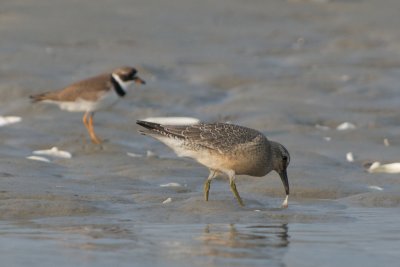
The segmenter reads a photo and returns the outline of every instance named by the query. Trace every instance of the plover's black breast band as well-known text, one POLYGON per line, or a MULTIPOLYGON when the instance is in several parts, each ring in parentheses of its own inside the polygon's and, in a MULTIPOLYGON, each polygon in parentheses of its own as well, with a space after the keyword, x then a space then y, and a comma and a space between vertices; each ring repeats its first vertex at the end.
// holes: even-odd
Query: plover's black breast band
POLYGON ((126 93, 121 86, 115 79, 112 75, 111 78, 111 82, 115 91, 116 92, 118 96, 123 97, 127 94, 126 93))

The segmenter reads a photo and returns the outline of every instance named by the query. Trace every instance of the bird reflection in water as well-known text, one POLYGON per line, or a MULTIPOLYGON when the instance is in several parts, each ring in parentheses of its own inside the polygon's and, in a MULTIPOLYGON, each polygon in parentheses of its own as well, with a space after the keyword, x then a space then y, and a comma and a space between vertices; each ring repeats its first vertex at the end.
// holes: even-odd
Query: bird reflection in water
POLYGON ((288 233, 288 224, 256 225, 209 225, 205 227, 203 235, 197 239, 202 240, 201 252, 202 256, 211 257, 216 260, 221 259, 221 260, 239 264, 242 259, 247 263, 253 259, 256 260, 267 259, 280 264, 290 242, 290 237, 288 233))

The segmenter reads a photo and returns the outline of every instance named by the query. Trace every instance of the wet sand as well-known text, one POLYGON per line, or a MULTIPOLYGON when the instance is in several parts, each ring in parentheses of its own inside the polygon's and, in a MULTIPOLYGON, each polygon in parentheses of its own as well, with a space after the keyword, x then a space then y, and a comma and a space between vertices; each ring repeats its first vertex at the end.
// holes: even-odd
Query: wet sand
POLYGON ((398 174, 368 173, 363 165, 376 161, 399 162, 399 107, 400 35, 398 31, 400 2, 396 0, 374 1, 305 1, 167 1, 91 1, 7 0, 0 3, 0 116, 20 116, 21 122, 0 127, 0 253, 3 265, 14 266, 204 266, 394 266, 400 259, 396 249, 400 243, 399 228, 400 181, 398 174), (152 116, 191 116, 207 121, 228 121, 260 130, 271 139, 284 144, 292 154, 288 172, 291 190, 288 210, 279 208, 285 194, 278 174, 270 174, 262 178, 238 176, 236 184, 246 206, 239 207, 230 191, 227 179, 219 178, 212 183, 209 203, 203 201, 202 186, 208 174, 207 169, 190 160, 177 158, 170 150, 158 142, 137 133, 136 119, 152 116), (72 82, 121 65, 134 65, 147 85, 135 89, 110 110, 96 113, 95 119, 96 133, 107 141, 101 146, 90 144, 79 113, 66 113, 52 106, 29 104, 28 95, 62 87, 72 82), (50 158, 51 163, 26 159, 36 150, 49 149, 54 146, 71 153, 72 159, 50 158), (339 131, 335 128, 343 122, 352 122, 356 129, 339 131), (353 152, 354 162, 346 161, 347 152, 353 152), (169 183, 178 183, 177 187, 161 187, 169 183), (390 146, 383 145, 386 137, 390 146))

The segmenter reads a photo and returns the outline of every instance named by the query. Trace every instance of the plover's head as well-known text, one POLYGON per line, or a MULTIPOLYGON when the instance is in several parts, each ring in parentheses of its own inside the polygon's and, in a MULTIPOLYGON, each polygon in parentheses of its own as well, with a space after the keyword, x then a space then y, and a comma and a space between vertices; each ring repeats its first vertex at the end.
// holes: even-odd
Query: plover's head
POLYGON ((116 69, 112 72, 112 76, 119 82, 121 82, 127 84, 131 82, 135 82, 137 84, 145 84, 145 81, 141 79, 141 78, 137 76, 137 71, 136 69, 132 67, 125 66, 116 69))
POLYGON ((276 142, 271 142, 272 150, 272 154, 273 170, 274 170, 279 174, 286 191, 286 195, 289 195, 289 183, 287 173, 287 168, 290 162, 290 155, 287 149, 282 145, 276 142))

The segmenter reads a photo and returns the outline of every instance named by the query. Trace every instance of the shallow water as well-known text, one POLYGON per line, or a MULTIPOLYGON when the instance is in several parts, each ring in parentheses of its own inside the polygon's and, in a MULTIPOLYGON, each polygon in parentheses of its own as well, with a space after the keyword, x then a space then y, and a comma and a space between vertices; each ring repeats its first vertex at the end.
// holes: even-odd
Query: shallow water
POLYGON ((339 266, 376 266, 383 262, 388 266, 396 266, 398 259, 398 225, 393 221, 397 219, 397 209, 349 209, 341 214, 347 219, 325 222, 301 223, 266 222, 245 224, 241 223, 175 224, 147 223, 136 223, 135 220, 111 218, 65 218, 35 220, 28 223, 11 224, 4 222, 0 227, 2 260, 10 266, 16 265, 39 264, 43 266, 70 266, 74 265, 103 266, 117 265, 122 266, 260 266, 339 266), (388 216, 391 212, 393 216, 388 216))
POLYGON ((96 1, 49 1, 7 0, 0 2, 0 116, 21 116, 21 122, 0 127, 0 258, 5 266, 19 266, 187 266, 395 266, 400 257, 395 249, 400 245, 399 225, 400 183, 398 174, 367 173, 364 165, 374 161, 399 162, 399 106, 400 36, 398 32, 400 2, 396 0, 374 1, 319 1, 315 0, 233 1, 96 1), (237 186, 246 206, 240 209, 231 193, 226 179, 220 178, 212 182, 209 203, 202 200, 202 185, 209 172, 191 160, 178 158, 162 144, 138 134, 135 119, 155 116, 192 116, 208 121, 229 121, 260 130, 273 140, 283 143, 291 153, 291 164, 288 171, 291 190, 288 209, 279 209, 285 191, 276 173, 262 178, 238 177, 237 186), (106 141, 100 146, 90 144, 79 114, 63 112, 51 106, 29 104, 28 95, 62 87, 73 81, 111 69, 120 65, 135 65, 147 85, 134 90, 110 110, 96 113, 95 121, 96 133, 106 141), (55 146, 71 153, 71 160, 47 156, 49 163, 26 159, 36 150, 46 150, 55 146), (343 122, 352 122, 357 128, 340 132, 335 128, 343 122), (353 152, 355 162, 348 162, 345 155, 353 152), (178 183, 178 187, 161 187, 169 183, 178 183), (168 197, 173 201, 162 204, 168 197), (390 145, 384 146, 385 137, 390 145))

